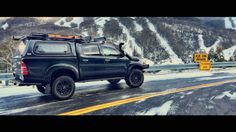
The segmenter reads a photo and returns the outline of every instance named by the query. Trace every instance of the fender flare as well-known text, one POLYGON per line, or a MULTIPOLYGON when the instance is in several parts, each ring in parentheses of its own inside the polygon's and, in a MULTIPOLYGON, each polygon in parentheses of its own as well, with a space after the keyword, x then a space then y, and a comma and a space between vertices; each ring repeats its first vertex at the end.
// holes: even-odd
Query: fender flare
POLYGON ((137 68, 142 70, 143 68, 143 66, 139 63, 131 63, 128 67, 128 71, 127 75, 129 75, 131 71, 134 67, 138 67, 137 68))
POLYGON ((49 67, 45 73, 46 76, 47 74, 46 79, 47 80, 50 82, 51 81, 51 77, 54 72, 58 70, 68 70, 72 71, 75 75, 77 81, 79 78, 79 74, 78 70, 75 66, 67 64, 60 63, 62 64, 56 64, 49 67))

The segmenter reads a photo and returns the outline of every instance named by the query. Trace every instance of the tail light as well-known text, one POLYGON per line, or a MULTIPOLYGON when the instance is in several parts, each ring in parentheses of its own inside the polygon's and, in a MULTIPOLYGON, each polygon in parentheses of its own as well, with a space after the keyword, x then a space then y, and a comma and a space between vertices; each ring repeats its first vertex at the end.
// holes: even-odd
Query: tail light
POLYGON ((21 62, 21 74, 24 75, 28 75, 28 70, 25 63, 22 61, 21 62))

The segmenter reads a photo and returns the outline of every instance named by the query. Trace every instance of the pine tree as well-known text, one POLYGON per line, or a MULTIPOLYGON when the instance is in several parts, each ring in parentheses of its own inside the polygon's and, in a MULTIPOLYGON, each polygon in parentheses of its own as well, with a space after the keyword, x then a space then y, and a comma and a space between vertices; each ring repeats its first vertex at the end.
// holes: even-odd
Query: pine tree
POLYGON ((217 62, 221 62, 225 61, 225 59, 223 55, 223 51, 224 49, 222 45, 219 45, 218 47, 217 45, 215 58, 217 62))
POLYGON ((211 48, 208 54, 208 60, 216 61, 215 60, 215 52, 214 48, 211 48))

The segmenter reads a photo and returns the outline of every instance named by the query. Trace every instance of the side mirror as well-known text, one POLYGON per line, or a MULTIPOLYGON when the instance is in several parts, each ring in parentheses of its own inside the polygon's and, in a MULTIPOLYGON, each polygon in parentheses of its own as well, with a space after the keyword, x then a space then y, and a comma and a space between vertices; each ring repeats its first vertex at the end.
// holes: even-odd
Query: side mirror
POLYGON ((120 43, 119 45, 119 49, 122 54, 124 55, 125 54, 123 48, 124 43, 120 43))

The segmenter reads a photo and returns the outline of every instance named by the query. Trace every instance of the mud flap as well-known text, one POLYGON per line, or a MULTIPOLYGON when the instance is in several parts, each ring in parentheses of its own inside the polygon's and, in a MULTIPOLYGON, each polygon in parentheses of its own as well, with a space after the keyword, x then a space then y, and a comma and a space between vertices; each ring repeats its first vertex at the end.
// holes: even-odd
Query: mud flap
POLYGON ((46 85, 46 89, 45 93, 47 94, 51 94, 51 88, 50 84, 48 84, 46 85))

